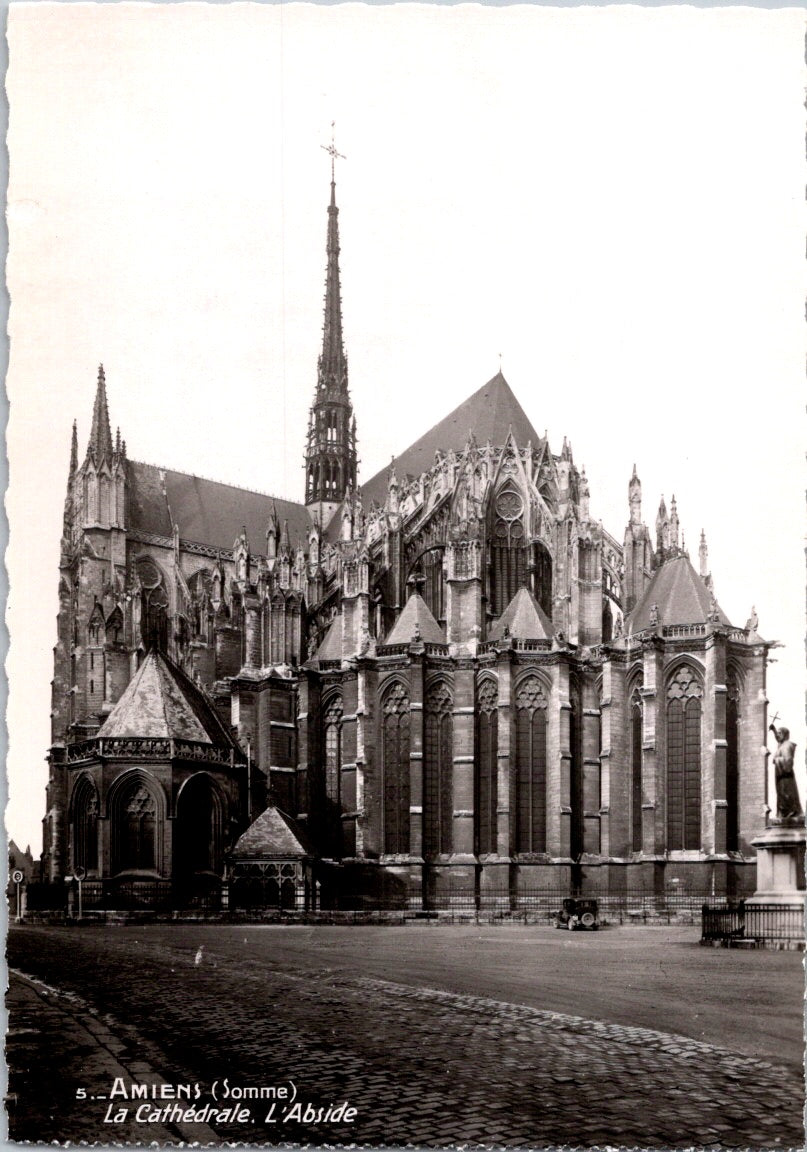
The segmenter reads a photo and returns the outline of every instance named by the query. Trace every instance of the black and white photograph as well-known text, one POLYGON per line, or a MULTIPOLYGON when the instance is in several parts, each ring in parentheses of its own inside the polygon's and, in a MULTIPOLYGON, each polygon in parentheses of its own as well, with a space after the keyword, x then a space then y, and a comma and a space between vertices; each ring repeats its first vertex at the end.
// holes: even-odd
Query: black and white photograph
POLYGON ((288 3, 123 3, 11 3, 7 13, 8 569, 6 1125, 10 1143, 530 1149, 787 1149, 804 1147, 805 585, 804 541, 805 14, 794 8, 288 3))

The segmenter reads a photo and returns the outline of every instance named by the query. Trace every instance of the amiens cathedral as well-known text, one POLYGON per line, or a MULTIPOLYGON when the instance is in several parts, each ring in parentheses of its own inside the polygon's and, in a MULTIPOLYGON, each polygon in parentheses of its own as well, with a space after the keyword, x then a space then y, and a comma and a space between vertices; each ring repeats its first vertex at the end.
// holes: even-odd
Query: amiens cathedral
POLYGON ((715 597, 704 534, 694 561, 686 549, 675 500, 661 502, 649 525, 638 468, 626 461, 625 527, 613 535, 591 516, 589 485, 566 439, 559 445, 537 431, 501 373, 482 385, 372 478, 356 474, 360 418, 350 400, 340 292, 338 212, 333 177, 327 214, 327 265, 322 348, 313 373, 302 499, 280 499, 130 459, 124 439, 111 433, 105 372, 99 368, 89 436, 82 456, 73 427, 61 550, 43 864, 45 879, 58 880, 81 869, 86 879, 170 881, 179 890, 271 874, 289 904, 307 884, 325 906, 449 906, 454 899, 507 907, 540 890, 601 895, 632 891, 742 895, 755 889, 753 837, 765 821, 766 643, 753 614, 743 627, 729 621, 715 597))

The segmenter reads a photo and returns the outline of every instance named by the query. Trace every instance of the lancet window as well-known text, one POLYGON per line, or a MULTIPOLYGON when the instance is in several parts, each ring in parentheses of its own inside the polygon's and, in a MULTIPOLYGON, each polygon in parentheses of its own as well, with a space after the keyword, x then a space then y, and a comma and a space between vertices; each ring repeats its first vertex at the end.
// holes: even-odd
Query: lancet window
POLYGON ((402 683, 396 682, 384 695, 381 708, 382 723, 381 744, 382 769, 383 819, 382 841, 385 853, 400 854, 409 853, 410 755, 410 704, 408 692, 402 683))
POLYGON ((569 747, 570 751, 570 804, 571 808, 570 853, 574 859, 584 851, 584 799, 583 776, 583 728, 581 686, 575 677, 570 677, 569 747))
POLYGON ((452 775, 453 759, 453 721, 451 692, 446 684, 438 683, 428 690, 425 703, 424 727, 425 743, 424 781, 424 854, 431 855, 450 852, 452 844, 453 797, 452 775))
POLYGON ((739 775, 740 711, 740 684, 736 673, 733 668, 729 668, 727 675, 726 731, 726 803, 726 851, 739 851, 739 775))
POLYGON ((324 714, 325 785, 326 801, 340 809, 341 805, 342 732, 342 723, 343 709, 341 696, 335 696, 327 703, 324 714))
POLYGON ((642 849, 642 756, 643 734, 643 699, 638 684, 632 692, 630 700, 631 734, 631 849, 639 853, 642 849))
POLYGON ((521 682, 516 693, 516 851, 525 853, 546 852, 546 782, 547 760, 547 697, 543 686, 537 677, 532 676, 521 682))
POLYGON ((150 788, 139 779, 135 779, 120 791, 116 791, 112 803, 112 847, 113 867, 114 871, 135 870, 152 870, 158 868, 158 827, 158 810, 156 798, 150 788))
POLYGON ((84 868, 87 872, 96 870, 98 865, 98 796, 94 785, 85 775, 77 782, 72 802, 73 866, 84 868))
POLYGON ((517 591, 526 581, 526 556, 524 534, 524 508, 522 496, 515 489, 507 487, 499 493, 495 501, 491 543, 492 609, 494 616, 500 616, 517 591))
POLYGON ((702 686, 694 670, 688 665, 681 665, 670 680, 667 690, 667 850, 698 850, 701 842, 701 750, 702 686))
POLYGON ((498 688, 496 682, 486 677, 480 684, 477 699, 477 767, 476 810, 476 851, 481 854, 497 852, 498 755, 498 688))

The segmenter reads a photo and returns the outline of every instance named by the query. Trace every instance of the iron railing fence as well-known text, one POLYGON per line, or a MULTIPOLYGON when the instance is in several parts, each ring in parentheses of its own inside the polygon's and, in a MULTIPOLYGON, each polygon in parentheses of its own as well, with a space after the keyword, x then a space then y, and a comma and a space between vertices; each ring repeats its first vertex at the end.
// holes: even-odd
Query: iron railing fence
MULTIPOLYGON (((82 912, 107 911, 159 911, 193 909, 204 911, 218 911, 221 907, 221 887, 220 882, 197 884, 157 879, 104 879, 82 881, 80 895, 82 912)), ((79 906, 79 882, 47 884, 28 884, 26 892, 27 911, 36 912, 62 911, 77 914, 79 906)))
POLYGON ((800 904, 741 904, 731 908, 702 905, 702 941, 728 941, 741 939, 768 942, 805 939, 804 905, 800 904))
MULTIPOLYGON (((168 879, 91 879, 81 882, 82 911, 188 911, 211 912, 281 908, 292 911, 440 913, 483 916, 488 919, 529 916, 550 920, 572 893, 567 886, 526 887, 510 891, 440 889, 428 875, 424 886, 403 882, 379 892, 371 883, 360 889, 335 884, 249 883, 243 878, 233 878, 227 887, 228 899, 222 899, 223 885, 213 876, 184 883, 168 879)), ((735 936, 745 924, 757 937, 774 938, 776 932, 784 932, 789 939, 804 933, 800 906, 789 907, 785 916, 780 906, 754 905, 753 915, 736 899, 715 900, 705 893, 673 891, 654 893, 632 888, 615 893, 579 892, 580 897, 597 899, 602 919, 639 920, 682 914, 703 915, 704 938, 735 936)), ((62 911, 74 914, 78 911, 78 884, 74 883, 33 883, 26 885, 26 906, 32 912, 62 911)))

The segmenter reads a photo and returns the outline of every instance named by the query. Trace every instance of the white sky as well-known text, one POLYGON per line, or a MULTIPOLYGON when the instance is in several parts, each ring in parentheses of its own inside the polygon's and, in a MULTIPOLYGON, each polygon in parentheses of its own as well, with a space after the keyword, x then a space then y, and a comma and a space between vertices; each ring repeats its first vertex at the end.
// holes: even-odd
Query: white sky
POLYGON ((302 451, 321 335, 329 161, 323 150, 335 118, 338 170, 345 335, 365 480, 498 370, 499 364, 539 432, 547 428, 555 452, 567 434, 590 479, 592 511, 620 540, 627 520, 627 484, 635 461, 643 484, 645 518, 652 527, 660 494, 674 495, 695 564, 700 530, 706 528, 718 600, 738 626, 756 604, 762 635, 786 642, 771 670, 769 696, 804 751, 804 164, 804 13, 799 10, 384 6, 47 4, 12 4, 9 13, 9 103, 10 478, 9 835, 40 851, 61 522, 73 416, 84 453, 99 360, 106 368, 110 411, 134 458, 301 499, 302 451))

